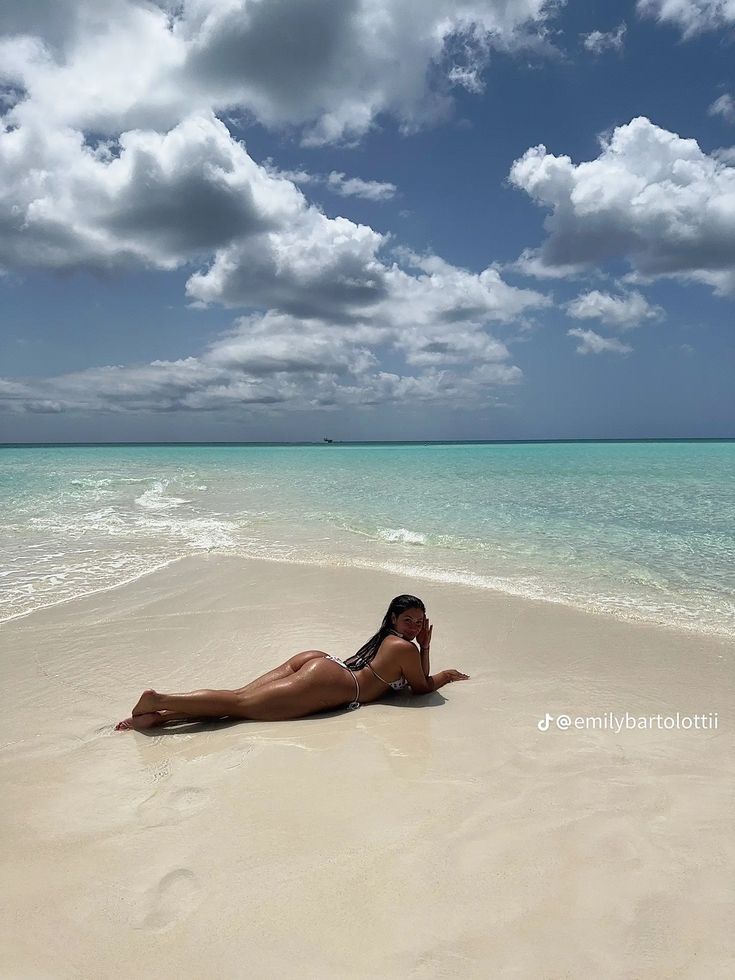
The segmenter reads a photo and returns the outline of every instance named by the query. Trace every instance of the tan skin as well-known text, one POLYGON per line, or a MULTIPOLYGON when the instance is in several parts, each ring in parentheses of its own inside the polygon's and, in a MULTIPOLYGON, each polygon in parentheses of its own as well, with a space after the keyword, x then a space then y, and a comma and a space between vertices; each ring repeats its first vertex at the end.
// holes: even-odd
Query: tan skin
MULTIPOLYGON (((341 665, 327 659, 324 651, 308 650, 295 655, 278 667, 238 690, 203 690, 182 694, 163 694, 150 689, 145 691, 133 709, 131 717, 117 725, 117 730, 142 730, 164 724, 170 721, 228 717, 265 721, 288 720, 343 706, 354 700, 356 694, 355 675, 359 683, 361 703, 375 701, 386 693, 388 687, 367 668, 349 674, 341 665)), ((371 665, 388 682, 406 678, 413 694, 425 694, 454 681, 468 679, 468 675, 454 669, 443 670, 427 679, 419 652, 411 641, 415 639, 428 656, 433 628, 423 611, 416 607, 392 616, 393 627, 401 636, 392 634, 384 638, 371 665)))

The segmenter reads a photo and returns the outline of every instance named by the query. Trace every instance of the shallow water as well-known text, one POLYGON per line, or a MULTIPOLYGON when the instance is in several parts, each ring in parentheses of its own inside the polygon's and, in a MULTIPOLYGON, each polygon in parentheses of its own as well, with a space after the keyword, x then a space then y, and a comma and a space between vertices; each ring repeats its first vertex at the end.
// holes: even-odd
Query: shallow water
POLYGON ((240 445, 174 445, 0 448, 3 566, 0 570, 0 617, 4 619, 92 591, 114 587, 183 556, 204 551, 291 561, 383 567, 424 579, 465 582, 513 594, 551 600, 622 617, 735 636, 735 441, 683 442, 240 445))

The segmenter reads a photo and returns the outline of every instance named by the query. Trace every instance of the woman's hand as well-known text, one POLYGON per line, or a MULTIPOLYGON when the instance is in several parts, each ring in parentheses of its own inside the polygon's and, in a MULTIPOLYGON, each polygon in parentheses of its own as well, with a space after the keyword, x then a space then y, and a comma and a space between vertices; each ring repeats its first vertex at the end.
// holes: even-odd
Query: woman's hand
POLYGON ((435 678, 435 689, 455 681, 469 679, 469 675, 455 669, 447 669, 439 672, 439 673, 435 678))
POLYGON ((431 638, 433 627, 429 622, 427 618, 425 618, 421 629, 417 635, 416 638, 419 644, 421 651, 428 651, 430 647, 431 638))

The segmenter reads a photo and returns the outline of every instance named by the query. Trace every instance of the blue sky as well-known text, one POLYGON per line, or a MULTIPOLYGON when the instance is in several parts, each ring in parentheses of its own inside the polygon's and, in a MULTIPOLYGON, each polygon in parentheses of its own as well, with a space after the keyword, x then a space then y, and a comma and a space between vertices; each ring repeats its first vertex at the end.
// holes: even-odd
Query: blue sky
POLYGON ((5 4, 0 42, 0 440, 9 441, 423 439, 735 437, 733 306, 735 295, 735 8, 712 0, 558 4, 535 0, 238 0, 187 0, 182 4, 102 0, 5 4))

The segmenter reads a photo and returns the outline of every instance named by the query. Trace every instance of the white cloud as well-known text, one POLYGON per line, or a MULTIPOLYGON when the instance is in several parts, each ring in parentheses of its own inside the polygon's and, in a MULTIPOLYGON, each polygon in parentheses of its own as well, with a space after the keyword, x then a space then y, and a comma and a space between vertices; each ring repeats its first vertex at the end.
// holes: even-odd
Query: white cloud
POLYGON ((369 181, 354 177, 348 178, 344 173, 333 171, 326 178, 327 186, 341 196, 345 197, 354 196, 368 200, 377 201, 389 200, 395 196, 397 189, 395 185, 389 182, 369 181))
POLYGON ((292 182, 258 165, 217 119, 210 115, 191 117, 164 135, 149 130, 124 133, 116 143, 87 147, 81 135, 71 130, 33 130, 29 125, 0 132, 0 262, 8 267, 115 267, 132 263, 166 270, 210 258, 208 266, 188 277, 187 292, 192 301, 278 310, 302 317, 345 323, 377 314, 391 318, 390 306, 424 322, 443 323, 441 311, 448 310, 449 323, 460 308, 472 307, 479 322, 512 320, 546 301, 537 293, 508 286, 492 269, 475 276, 432 258, 431 274, 411 275, 387 264, 379 254, 389 241, 385 235, 341 217, 331 219, 310 204, 292 182))
POLYGON ((66 0, 61 5, 67 23, 51 14, 53 4, 45 0, 30 5, 20 2, 5 4, 11 8, 2 25, 7 36, 1 45, 0 76, 24 88, 26 98, 13 109, 13 124, 36 123, 84 130, 109 135, 136 128, 169 129, 190 113, 209 109, 208 95, 183 90, 181 74, 187 52, 168 26, 167 14, 152 4, 130 0, 77 0, 66 0))
POLYGON ((715 159, 727 165, 735 165, 735 146, 731 147, 719 148, 713 151, 711 155, 715 159))
MULTIPOLYGON (((447 55, 478 58, 495 43, 507 47, 525 43, 546 17, 547 0, 479 0, 475 2, 372 0, 287 0, 275 5, 247 0, 194 0, 157 6, 131 0, 61 0, 61 12, 45 1, 33 11, 19 3, 10 3, 7 20, 12 36, 4 41, 3 75, 23 93, 0 122, 0 266, 57 268, 146 266, 168 270, 194 263, 201 268, 188 278, 187 293, 194 302, 276 309, 306 318, 353 323, 388 298, 414 288, 413 276, 393 274, 378 254, 387 237, 342 217, 330 219, 308 202, 290 179, 256 163, 211 110, 221 104, 259 113, 260 99, 271 108, 259 117, 266 123, 323 126, 338 110, 348 120, 335 136, 362 131, 377 111, 395 111, 408 125, 421 121, 407 110, 435 97, 426 86, 429 60, 447 55)), ((488 317, 497 319, 499 309, 540 305, 542 297, 476 276, 488 317)), ((338 194, 381 200, 396 192, 393 184, 347 176, 336 170, 321 179, 338 194)), ((307 183, 315 178, 300 172, 291 176, 307 183)))
POLYGON ((158 6, 141 0, 64 0, 55 7, 47 0, 32 4, 8 0, 4 21, 9 38, 2 44, 1 77, 25 90, 27 98, 16 107, 16 122, 38 119, 110 136, 130 129, 170 129, 187 115, 238 107, 270 127, 305 126, 305 141, 319 143, 360 138, 386 112, 410 129, 440 117, 449 109, 452 84, 480 91, 480 77, 492 49, 515 50, 536 43, 557 6, 556 0, 281 0, 277 3, 248 0, 190 0, 158 6))
POLYGON ((356 224, 344 218, 330 219, 312 207, 294 215, 288 222, 254 236, 238 239, 218 250, 209 268, 190 277, 186 287, 189 298, 204 303, 219 303, 229 306, 256 306, 279 309, 304 318, 321 317, 339 319, 348 318, 373 305, 386 294, 385 268, 376 255, 385 238, 367 226, 356 224))
POLYGON ((356 177, 347 177, 343 172, 333 171, 328 174, 322 174, 301 170, 277 170, 270 159, 266 164, 268 172, 292 181, 297 184, 312 186, 324 185, 331 191, 342 197, 354 196, 360 198, 377 202, 387 201, 393 198, 397 192, 397 187, 393 183, 368 180, 356 177))
POLYGON ((673 24, 679 27, 687 38, 704 31, 727 27, 735 23, 735 0, 637 0, 637 11, 643 16, 650 16, 661 22, 673 24))
POLYGON ((481 94, 485 88, 485 84, 480 72, 477 67, 471 68, 463 66, 455 65, 449 70, 448 79, 452 84, 460 86, 473 94, 481 94))
POLYGON ((394 263, 390 265, 378 254, 388 240, 366 226, 356 225, 342 218, 330 219, 312 209, 303 216, 303 223, 260 235, 219 250, 208 271, 191 276, 186 286, 190 298, 203 303, 219 303, 230 306, 254 305, 275 308, 305 319, 321 319, 338 323, 366 323, 394 325, 406 336, 413 331, 443 331, 461 323, 480 329, 488 322, 509 323, 549 304, 549 299, 539 292, 509 286, 492 267, 478 274, 462 270, 434 256, 419 257, 403 249, 395 249, 395 255, 411 272, 394 263))
POLYGON ((572 328, 567 331, 568 336, 576 337, 580 342, 576 348, 576 353, 584 355, 606 353, 628 354, 632 351, 631 347, 614 338, 605 338, 593 331, 579 328, 572 328))
POLYGON ((194 258, 206 256, 225 241, 263 234, 269 228, 283 226, 310 211, 302 194, 289 182, 269 175, 251 159, 241 145, 232 140, 225 126, 211 115, 191 117, 164 135, 151 131, 124 132, 114 144, 102 143, 91 149, 78 131, 27 125, 12 130, 0 125, 0 265, 62 268, 123 265, 134 262, 158 268, 172 268, 194 258))
POLYGON ((705 154, 694 139, 684 139, 651 123, 646 117, 640 117, 615 129, 609 137, 601 140, 601 154, 594 160, 575 165, 568 156, 555 156, 542 145, 531 148, 511 166, 510 181, 551 212, 544 222, 548 237, 536 255, 537 262, 553 271, 626 257, 641 279, 672 275, 706 283, 723 293, 735 291, 735 169, 723 159, 705 154))
POLYGON ((615 296, 594 289, 578 296, 565 306, 569 315, 576 319, 596 319, 622 330, 628 330, 639 326, 646 320, 659 320, 664 316, 663 311, 660 307, 649 304, 648 300, 638 291, 632 291, 620 296, 615 296))
POLYGON ((493 387, 516 383, 522 378, 504 343, 488 334, 488 325, 519 322, 549 302, 541 293, 509 286, 494 268, 474 273, 454 267, 435 256, 390 255, 388 237, 342 217, 331 219, 308 203, 292 182, 256 164, 216 117, 192 116, 167 133, 132 131, 92 148, 73 130, 4 129, 0 143, 0 182, 4 196, 0 213, 2 261, 8 265, 65 268, 135 264, 169 269, 211 257, 210 265, 188 277, 187 292, 197 302, 270 309, 268 313, 240 321, 237 331, 198 357, 142 365, 103 367, 60 377, 4 384, 0 400, 7 407, 33 412, 210 410, 240 405, 292 408, 420 399, 458 405, 489 402, 493 387), (377 355, 387 349, 392 352, 382 369, 377 355))
POLYGON ((419 331, 414 331, 415 344, 407 337, 402 325, 380 326, 360 325, 338 328, 322 321, 310 321, 308 331, 298 318, 271 312, 239 318, 232 330, 218 339, 198 356, 131 366, 105 366, 53 377, 18 380, 0 380, 0 407, 17 412, 147 412, 239 410, 268 413, 312 409, 334 410, 348 406, 439 404, 446 408, 465 408, 488 404, 496 387, 517 384, 522 378, 521 370, 510 362, 506 346, 466 326, 456 332, 444 330, 442 343, 429 344, 419 331))
POLYGON ((394 264, 386 275, 388 294, 383 304, 374 312, 376 317, 390 317, 398 329, 409 330, 414 327, 426 328, 436 325, 443 329, 453 325, 472 325, 480 327, 487 322, 506 323, 521 319, 527 312, 550 306, 549 298, 535 291, 513 287, 503 281, 498 271, 491 267, 477 274, 458 268, 433 255, 419 256, 407 249, 397 248, 394 254, 413 275, 394 264))
POLYGON ((708 108, 708 114, 712 116, 720 116, 729 122, 735 122, 735 100, 732 95, 728 93, 724 93, 713 102, 708 108))
POLYGON ((0 268, 192 268, 186 292, 193 301, 259 309, 198 356, 141 365, 105 366, 51 378, 0 382, 0 402, 19 411, 205 411, 240 405, 260 406, 261 410, 422 401, 461 406, 487 403, 495 386, 518 383, 522 376, 503 342, 488 333, 490 324, 517 324, 550 301, 537 291, 513 288, 492 268, 473 274, 434 257, 391 252, 389 237, 343 217, 327 218, 294 184, 321 181, 339 195, 384 200, 396 192, 395 185, 344 175, 280 174, 255 162, 214 113, 219 108, 252 115, 268 126, 303 126, 310 142, 359 138, 381 113, 391 113, 408 129, 445 112, 451 83, 473 87, 494 45, 507 50, 533 42, 555 4, 550 0, 324 0, 257 3, 252 0, 195 0, 159 5, 131 0, 40 0, 32 7, 10 2, 4 22, 12 36, 0 41, 5 113, 0 124, 0 268))
POLYGON ((596 30, 590 33, 582 35, 582 41, 585 49, 595 55, 599 55, 603 53, 607 50, 622 51, 627 27, 625 22, 621 22, 615 30, 607 32, 603 32, 596 30))
POLYGON ((546 263, 540 249, 525 248, 518 259, 505 265, 504 268, 523 275, 541 279, 561 279, 588 278, 589 270, 585 262, 565 263, 559 262, 554 265, 550 265, 546 263))

